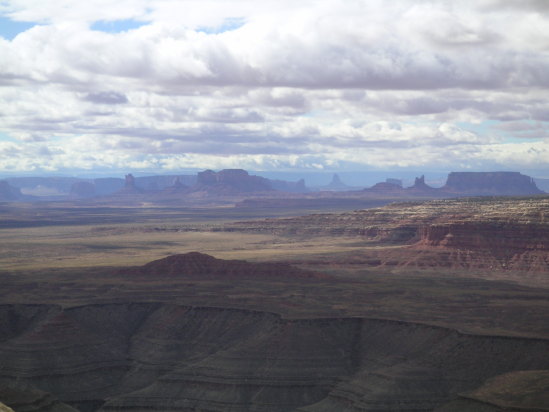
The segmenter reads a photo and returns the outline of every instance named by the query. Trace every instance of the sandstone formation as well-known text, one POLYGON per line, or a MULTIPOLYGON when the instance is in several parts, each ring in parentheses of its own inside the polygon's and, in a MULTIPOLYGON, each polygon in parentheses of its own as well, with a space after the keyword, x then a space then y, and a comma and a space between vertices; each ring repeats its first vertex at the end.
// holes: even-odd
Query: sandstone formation
POLYGON ((0 180, 0 202, 9 201, 21 200, 23 196, 22 197, 21 191, 17 188, 12 186, 6 181, 2 180, 1 182, 0 180))
POLYGON ((345 184, 336 173, 332 177, 332 179, 328 185, 322 186, 318 188, 319 190, 326 191, 340 191, 353 190, 353 188, 345 184))
POLYGON ((548 192, 549 194, 549 179, 547 178, 536 178, 535 177, 534 182, 539 189, 545 192, 548 192))
POLYGON ((532 195, 544 193, 538 189, 533 179, 530 177, 517 172, 453 172, 448 175, 447 183, 441 190, 453 193, 472 195, 532 195))
POLYGON ((387 182, 380 182, 368 189, 365 189, 369 192, 372 192, 381 194, 386 195, 400 196, 404 194, 404 191, 401 185, 396 184, 387 182))
POLYGON ((18 188, 24 187, 27 194, 33 192, 42 200, 61 200, 73 198, 94 199, 102 203, 138 202, 204 204, 232 204, 241 202, 247 197, 261 198, 261 203, 269 208, 285 202, 314 202, 323 207, 361 200, 365 202, 383 199, 387 202, 402 199, 430 199, 472 196, 509 196, 542 194, 532 178, 516 172, 450 172, 446 185, 440 188, 434 188, 426 184, 424 176, 417 177, 412 186, 403 189, 401 180, 390 179, 365 189, 349 186, 343 183, 336 173, 328 185, 315 188, 320 191, 312 192, 308 190, 303 179, 296 182, 269 179, 252 175, 241 169, 226 169, 218 172, 207 170, 194 175, 148 176, 134 178, 132 174, 125 175, 125 179, 113 178, 100 178, 91 180, 55 177, 13 178, 6 180, 10 184, 0 183, 0 201, 33 200, 37 199, 21 198, 18 188), (173 185, 176 180, 179 184, 173 185))
POLYGON ((502 199, 478 198, 421 202, 396 203, 385 207, 337 214, 318 214, 292 218, 270 219, 252 222, 241 222, 225 226, 225 230, 258 233, 266 232, 286 236, 353 236, 388 245, 402 245, 401 249, 372 249, 371 256, 382 265, 458 268, 478 268, 483 270, 537 272, 541 273, 549 271, 549 197, 526 199, 502 199))
POLYGON ((476 390, 488 379, 511 371, 549 370, 549 340, 467 335, 450 329, 404 322, 354 318, 310 319, 289 320, 268 312, 146 303, 119 303, 63 308, 53 305, 0 305, 0 385, 20 392, 31 386, 82 411, 243 411, 394 411, 403 410, 428 411, 458 399, 460 393, 476 390))
POLYGON ((164 197, 167 196, 174 196, 183 195, 187 193, 189 188, 189 186, 183 184, 180 179, 179 177, 176 177, 172 185, 165 188, 161 191, 160 196, 164 197))
POLYGON ((425 196, 433 198, 441 198, 471 196, 509 196, 536 195, 544 193, 537 188, 533 178, 516 172, 451 172, 448 176, 446 184, 440 188, 434 188, 426 184, 424 176, 416 177, 414 184, 411 187, 403 188, 394 182, 385 182, 379 183, 370 188, 365 189, 365 192, 384 193, 388 193, 400 197, 425 196))
POLYGON ((0 402, 0 412, 75 412, 79 411, 66 404, 59 401, 51 394, 37 389, 26 384, 21 384, 0 386, 0 398, 3 402, 0 402), (8 403, 10 407, 4 405, 8 403))
POLYGON ((99 196, 105 196, 110 195, 124 188, 124 183, 125 183, 124 179, 118 178, 98 178, 93 181, 96 193, 99 196))
POLYGON ((489 405, 503 411, 516 409, 521 410, 545 410, 549 409, 549 376, 549 371, 545 370, 533 370, 529 371, 517 371, 499 375, 489 379, 478 388, 472 391, 461 394, 460 397, 464 400, 475 401, 479 404, 489 405))
POLYGON ((0 403, 0 412, 14 412, 13 409, 12 409, 1 402, 0 403))
POLYGON ((270 184, 273 189, 279 191, 293 193, 304 193, 308 192, 308 188, 306 187, 305 180, 301 179, 295 182, 280 180, 273 179, 269 179, 270 184))
POLYGON ((109 202, 115 203, 122 202, 132 202, 139 199, 143 199, 143 196, 145 192, 144 190, 136 185, 136 179, 131 173, 126 175, 125 174, 124 185, 122 188, 111 194, 105 199, 109 202))
POLYGON ((86 181, 80 181, 75 183, 71 186, 70 193, 70 197, 84 198, 88 198, 96 196, 95 186, 93 183, 86 181))
POLYGON ((184 254, 172 255, 165 258, 153 261, 142 266, 127 268, 119 270, 118 274, 133 276, 137 278, 153 280, 158 278, 167 277, 198 278, 255 279, 265 278, 296 279, 325 279, 327 276, 299 269, 290 265, 282 263, 251 263, 241 260, 227 260, 217 259, 209 255, 197 252, 192 252, 184 254))
POLYGON ((247 171, 240 169, 226 169, 219 172, 208 170, 198 173, 196 185, 191 189, 194 191, 206 191, 206 192, 220 195, 223 194, 246 193, 270 191, 273 190, 268 179, 257 176, 249 175, 247 171))

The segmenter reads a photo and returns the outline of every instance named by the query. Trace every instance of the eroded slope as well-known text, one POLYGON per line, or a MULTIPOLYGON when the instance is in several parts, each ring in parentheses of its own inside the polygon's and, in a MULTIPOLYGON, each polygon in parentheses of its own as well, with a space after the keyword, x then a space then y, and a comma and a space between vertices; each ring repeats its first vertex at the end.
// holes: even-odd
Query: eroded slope
POLYGON ((370 209, 338 214, 318 214, 299 217, 248 222, 241 222, 226 226, 223 230, 253 233, 265 233, 302 238, 314 236, 326 236, 330 237, 353 236, 370 241, 370 249, 366 244, 363 251, 358 251, 357 255, 370 256, 372 264, 380 266, 404 266, 458 268, 474 268, 494 271, 549 272, 549 198, 544 197, 528 198, 479 198, 440 200, 417 203, 398 203, 376 209, 370 209), (386 251, 379 248, 384 245, 394 247, 386 251))
MULTIPOLYGON (((34 387, 82 410, 182 411, 305 411, 430 410, 455 398, 460 392, 473 390, 488 378, 512 371, 549 369, 549 340, 468 335, 449 329, 411 323, 370 319, 348 318, 288 320, 267 312, 145 303, 108 305, 92 305, 65 309, 53 306, 31 307, 42 314, 38 322, 27 322, 17 327, 18 334, 0 342, 0 383, 34 387)), ((29 306, 0 306, 3 319, 25 319, 29 306)), ((0 334, 14 329, 14 322, 0 324, 0 334)))

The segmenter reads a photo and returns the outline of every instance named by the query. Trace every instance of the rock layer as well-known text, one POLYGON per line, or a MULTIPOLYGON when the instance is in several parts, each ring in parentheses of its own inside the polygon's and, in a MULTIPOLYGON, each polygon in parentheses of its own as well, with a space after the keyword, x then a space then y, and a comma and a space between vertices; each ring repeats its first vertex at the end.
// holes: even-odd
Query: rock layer
POLYGON ((179 254, 153 261, 139 267, 132 267, 119 270, 119 274, 132 276, 144 279, 153 279, 165 276, 170 277, 195 278, 234 278, 243 279, 247 278, 254 279, 268 278, 303 279, 326 279, 328 276, 313 272, 300 269, 284 263, 252 263, 241 260, 229 260, 217 259, 209 255, 197 252, 191 252, 184 254, 179 254))
POLYGON ((441 190, 455 193, 473 195, 533 195, 543 193, 536 185, 533 178, 522 174, 518 172, 453 172, 448 175, 447 183, 441 190))
POLYGON ((230 309, 189 307, 151 303, 129 304, 95 305, 63 309, 55 306, 1 306, 0 385, 32 385, 82 410, 125 411, 324 411, 412 410, 427 411, 457 399, 459 393, 477 388, 488 378, 512 371, 549 369, 549 340, 467 335, 451 329, 396 321, 350 318, 288 320, 271 313, 230 309))
POLYGON ((269 233, 284 236, 301 236, 305 238, 313 236, 348 236, 359 237, 372 243, 374 247, 370 252, 366 247, 364 253, 368 254, 381 265, 458 268, 473 268, 493 270, 508 269, 539 273, 549 271, 549 197, 534 198, 501 199, 477 198, 420 202, 395 203, 384 207, 337 214, 318 214, 292 218, 269 219, 252 222, 239 222, 226 226, 223 230, 253 233, 269 233), (402 245, 400 249, 380 250, 379 245, 402 245))

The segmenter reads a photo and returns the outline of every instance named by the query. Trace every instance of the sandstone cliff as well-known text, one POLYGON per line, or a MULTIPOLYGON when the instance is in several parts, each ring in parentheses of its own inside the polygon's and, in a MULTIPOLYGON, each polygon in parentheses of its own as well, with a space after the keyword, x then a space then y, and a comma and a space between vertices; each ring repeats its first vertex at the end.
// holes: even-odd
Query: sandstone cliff
POLYGON ((470 198, 421 202, 395 203, 386 207, 336 214, 318 214, 292 218, 270 219, 261 221, 243 222, 227 225, 223 230, 257 233, 267 232, 283 236, 309 237, 314 236, 349 236, 360 237, 372 242, 372 249, 365 248, 364 252, 380 265, 438 267, 465 269, 476 268, 483 270, 533 272, 543 273, 549 271, 549 197, 519 199, 507 198, 470 198), (394 246, 385 250, 377 247, 382 244, 394 246), (401 248, 395 249, 400 244, 401 248))
POLYGON ((272 187, 268 179, 258 176, 249 175, 247 171, 240 169, 227 169, 217 172, 209 170, 198 173, 196 185, 192 187, 192 191, 205 191, 209 193, 220 195, 226 194, 245 193, 272 191, 272 187))
POLYGON ((532 195, 544 193, 538 189, 533 179, 530 177, 517 172, 453 172, 448 175, 447 183, 441 190, 453 193, 472 195, 532 195))
POLYGON ((92 182, 84 181, 74 182, 71 187, 70 192, 70 197, 83 198, 87 198, 94 197, 96 194, 95 186, 92 182))
POLYGON ((17 188, 12 186, 6 181, 0 181, 0 202, 9 201, 21 200, 23 197, 21 193, 20 189, 17 188))

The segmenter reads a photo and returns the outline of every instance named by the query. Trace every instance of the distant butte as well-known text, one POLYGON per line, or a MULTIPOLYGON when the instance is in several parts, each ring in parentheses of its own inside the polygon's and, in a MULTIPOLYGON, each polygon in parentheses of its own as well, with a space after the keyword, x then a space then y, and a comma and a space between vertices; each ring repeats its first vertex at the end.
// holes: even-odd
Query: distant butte
POLYGON ((396 184, 386 182, 378 183, 370 188, 364 189, 364 192, 389 194, 404 197, 412 195, 421 196, 428 196, 438 198, 461 196, 521 196, 536 195, 544 193, 536 185, 533 178, 522 174, 518 172, 451 172, 448 176, 446 184, 440 188, 435 188, 430 186, 425 183, 425 176, 416 177, 413 186, 406 188, 402 188, 396 184))
POLYGON ((22 196, 20 189, 17 188, 12 186, 6 181, 0 181, 0 201, 10 201, 21 200, 22 196))
POLYGON ((447 192, 464 193, 474 195, 533 195, 543 193, 536 185, 532 178, 517 172, 453 172, 449 174, 445 187, 440 189, 447 192))
POLYGON ((253 192, 272 191, 273 189, 268 179, 258 176, 250 175, 247 171, 240 169, 226 169, 219 172, 208 170, 198 173, 196 185, 192 189, 192 191, 205 191, 214 194, 229 194, 253 192))
POLYGON ((150 262, 142 266, 132 267, 121 269, 117 274, 134 276, 153 280, 160 277, 205 278, 273 278, 326 279, 328 276, 300 269, 284 263, 253 263, 242 260, 227 260, 217 259, 209 255, 197 252, 191 252, 184 254, 178 254, 150 262))

